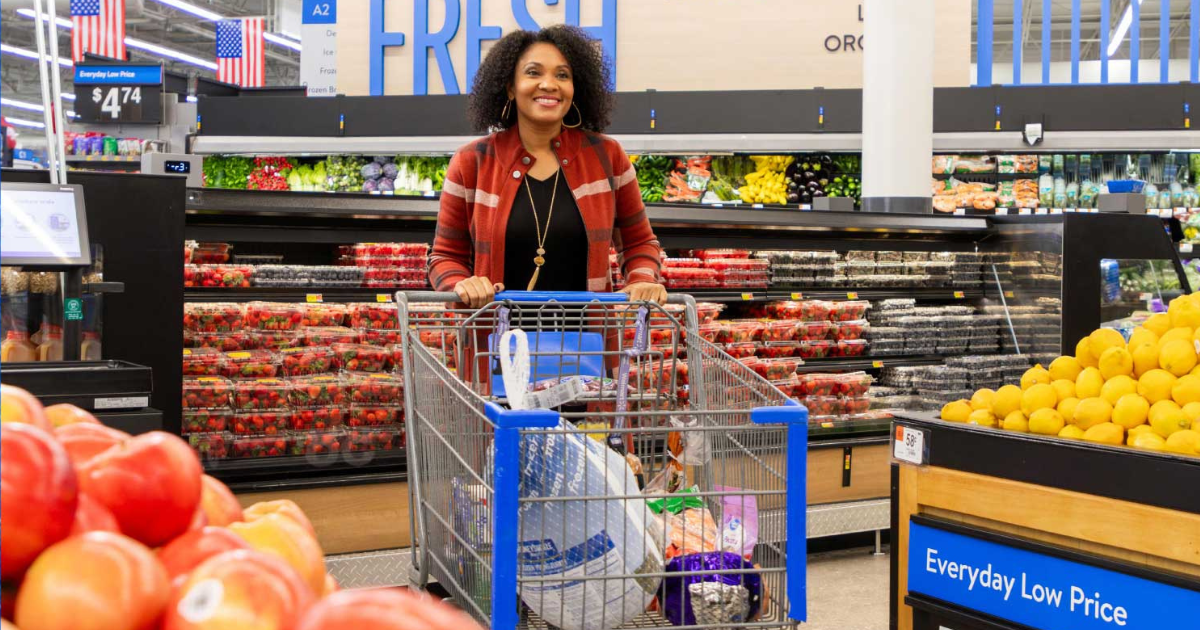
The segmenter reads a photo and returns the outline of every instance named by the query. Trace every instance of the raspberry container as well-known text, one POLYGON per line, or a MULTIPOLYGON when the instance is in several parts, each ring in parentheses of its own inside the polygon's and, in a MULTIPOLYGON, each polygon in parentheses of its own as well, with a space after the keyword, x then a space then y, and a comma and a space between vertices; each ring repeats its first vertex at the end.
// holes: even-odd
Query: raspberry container
POLYGON ((836 338, 839 340, 855 340, 863 338, 866 331, 869 327, 869 323, 865 320, 848 321, 838 322, 833 325, 836 331, 836 338))
POLYGON ((250 336, 254 338, 256 343, 255 347, 268 350, 280 350, 302 346, 302 338, 299 330, 261 330, 251 332, 250 336))
POLYGON ((759 345, 757 349, 757 356, 765 359, 798 357, 800 351, 801 343, 797 341, 786 341, 782 342, 770 342, 759 345))
POLYGON ((229 455, 229 445, 232 440, 231 434, 223 432, 215 433, 197 433, 189 434, 188 439, 189 443, 200 459, 205 461, 226 459, 229 455))
POLYGON ((251 302, 246 307, 246 324, 247 328, 276 331, 289 331, 300 327, 304 317, 303 310, 299 305, 279 303, 257 302, 251 302))
POLYGON ((347 443, 347 433, 341 429, 331 430, 299 430, 291 435, 290 454, 295 455, 317 455, 342 452, 345 448, 347 443))
POLYGON ((346 451, 386 451, 399 449, 405 447, 405 432, 402 426, 394 425, 371 428, 352 428, 347 431, 347 440, 346 451))
POLYGON ((346 377, 346 389, 349 401, 355 404, 403 404, 404 385, 402 378, 396 375, 384 373, 367 374, 363 373, 348 373, 346 377))
POLYGON ((185 378, 182 383, 182 407, 186 409, 207 409, 228 407, 230 403, 231 382, 225 378, 214 376, 205 376, 198 378, 185 378))
POLYGON ((361 343, 363 338, 363 332, 354 329, 338 326, 329 326, 327 327, 318 327, 304 328, 299 331, 300 335, 301 345, 305 347, 320 346, 330 346, 336 343, 361 343))
POLYGON ((279 435, 290 429, 292 411, 288 409, 268 409, 264 410, 242 411, 233 412, 229 425, 230 431, 236 435, 279 435))
POLYGON ((377 426, 396 423, 402 421, 404 416, 404 409, 402 404, 355 404, 350 407, 347 425, 352 428, 377 426))
POLYGON ((814 321, 810 322, 799 322, 794 325, 794 339, 802 341, 810 341, 827 339, 834 328, 834 324, 828 321, 814 321))
POLYGON ((218 349, 205 347, 203 348, 184 348, 182 354, 182 360, 183 376, 219 376, 221 365, 224 360, 224 354, 218 349))
POLYGON ((241 380, 233 382, 233 405, 235 409, 243 411, 287 408, 291 392, 291 383, 284 380, 271 378, 267 379, 241 380))
POLYGON ((396 305, 391 303, 351 303, 349 307, 349 325, 353 328, 363 328, 375 330, 389 330, 398 328, 397 311, 396 305))
POLYGON ((377 346, 362 344, 336 343, 332 345, 332 349, 336 355, 336 363, 339 368, 349 371, 374 372, 381 372, 386 369, 386 365, 390 357, 390 353, 384 348, 377 346))
POLYGON ((291 388, 289 394, 289 403, 296 408, 323 407, 333 405, 343 405, 348 401, 349 385, 348 381, 337 375, 320 375, 316 376, 302 376, 290 378, 291 388))
POLYGON ((280 351, 283 376, 303 376, 329 373, 336 370, 336 355, 330 347, 303 347, 280 351))
POLYGON ((242 330, 245 325, 245 314, 241 305, 234 303, 186 303, 183 324, 184 331, 199 332, 226 332, 242 330))
POLYGON ((227 352, 221 370, 221 375, 230 378, 252 379, 259 378, 272 378, 278 376, 280 361, 278 353, 267 350, 246 350, 248 351, 227 352))
POLYGON ((239 331, 223 333, 209 333, 185 332, 184 339, 184 346, 195 348, 209 348, 224 352, 230 352, 259 349, 260 339, 251 331, 239 331))
POLYGON ((785 320, 775 320, 767 322, 761 336, 762 341, 767 342, 792 341, 796 340, 798 336, 797 326, 801 323, 796 320, 785 320))
POLYGON ((725 344, 724 351, 732 357, 737 359, 757 356, 762 344, 755 342, 739 342, 735 343, 725 344))
POLYGON ((226 431, 232 416, 232 411, 227 408, 215 408, 213 409, 184 409, 182 413, 181 434, 188 435, 199 433, 213 433, 226 431))
POLYGON ((234 459, 261 458, 284 456, 288 454, 292 436, 283 434, 268 436, 233 436, 229 448, 229 458, 234 459))
POLYGON ((816 359, 828 357, 838 348, 835 342, 823 340, 815 340, 813 341, 800 341, 800 347, 798 356, 803 359, 816 359))
POLYGON ((840 322, 864 319, 866 312, 870 306, 870 302, 863 300, 858 300, 854 301, 850 301, 834 302, 829 314, 829 320, 840 322))
POLYGON ((293 410, 290 416, 291 428, 298 431, 313 430, 326 430, 344 426, 348 415, 348 409, 343 406, 323 406, 325 407, 293 410))
POLYGON ((869 343, 865 340, 859 339, 857 340, 841 340, 837 341, 837 351, 838 355, 846 357, 855 357, 865 355, 869 343))
POLYGON ((345 325, 348 313, 348 307, 343 304, 309 304, 304 306, 301 324, 306 327, 335 327, 345 325))

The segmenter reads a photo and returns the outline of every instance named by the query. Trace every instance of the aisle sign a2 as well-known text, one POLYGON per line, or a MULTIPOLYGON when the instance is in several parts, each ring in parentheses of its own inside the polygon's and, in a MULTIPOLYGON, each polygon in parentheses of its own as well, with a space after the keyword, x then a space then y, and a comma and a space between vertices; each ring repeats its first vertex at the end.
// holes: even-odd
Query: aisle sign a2
POLYGON ((77 64, 74 69, 75 102, 74 109, 81 121, 101 123, 159 123, 162 119, 161 88, 163 81, 163 70, 162 65, 88 64, 77 64))
POLYGON ((302 42, 300 77, 301 85, 307 86, 307 96, 335 96, 337 92, 337 0, 303 0, 301 36, 302 42))

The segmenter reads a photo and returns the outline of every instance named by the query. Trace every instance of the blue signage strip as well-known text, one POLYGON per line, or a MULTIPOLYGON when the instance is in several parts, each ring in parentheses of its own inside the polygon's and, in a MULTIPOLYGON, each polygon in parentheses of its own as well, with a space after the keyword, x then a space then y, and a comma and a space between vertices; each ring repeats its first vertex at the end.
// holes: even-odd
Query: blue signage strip
POLYGON ((337 0, 303 0, 302 7, 302 24, 337 24, 337 0))
POLYGON ((1193 616, 1200 607, 1200 592, 961 534, 912 522, 909 530, 908 591, 935 598, 975 611, 1041 630, 1114 630, 1160 630, 1180 627, 1180 615, 1193 616))
POLYGON ((163 81, 163 70, 161 65, 97 65, 77 64, 74 68, 74 83, 78 85, 161 85, 163 81))

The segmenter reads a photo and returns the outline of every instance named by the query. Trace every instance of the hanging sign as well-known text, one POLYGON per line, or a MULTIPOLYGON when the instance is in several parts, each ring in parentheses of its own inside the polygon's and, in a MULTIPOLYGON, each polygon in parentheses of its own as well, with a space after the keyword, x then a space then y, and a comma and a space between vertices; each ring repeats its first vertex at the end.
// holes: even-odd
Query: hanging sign
POLYGON ((161 65, 89 64, 77 64, 74 68, 75 111, 81 122, 110 123, 158 123, 162 121, 161 87, 163 82, 163 70, 161 65))
POLYGON ((336 96, 337 89, 337 0, 303 0, 302 23, 301 32, 302 42, 300 77, 301 84, 307 87, 307 96, 336 96))

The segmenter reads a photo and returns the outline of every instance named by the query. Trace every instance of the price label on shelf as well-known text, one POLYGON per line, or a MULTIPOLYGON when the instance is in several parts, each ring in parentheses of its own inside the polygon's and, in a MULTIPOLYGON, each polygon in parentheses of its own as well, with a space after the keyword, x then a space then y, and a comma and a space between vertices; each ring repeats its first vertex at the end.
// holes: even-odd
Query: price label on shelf
MULTIPOLYGON (((1045 208, 1037 208, 1035 212, 1036 215, 1045 215, 1049 214, 1049 209, 1045 208)), ((1061 209, 1059 212, 1061 213, 1061 209)))
POLYGON ((754 203, 756 204, 752 204, 752 208, 760 209, 764 207, 764 205, 760 203, 754 203))
POLYGON ((820 424, 821 428, 825 428, 829 429, 834 427, 834 422, 825 421, 820 424))
POLYGON ((1003 295, 1007 298, 1014 298, 1015 296, 1013 291, 1005 291, 1003 295))
POLYGON ((323 294, 306 294, 306 303, 319 303, 323 302, 323 294))
POLYGON ((1051 209, 1051 214, 1056 215, 1060 215, 1064 213, 1064 209, 1060 208, 1055 208, 1051 209))
POLYGON ((791 299, 794 300, 799 300, 803 299, 803 294, 800 292, 792 292, 791 295, 791 299))
POLYGON ((963 216, 967 213, 966 212, 964 208, 958 208, 952 213, 956 216, 963 216))
POLYGON ((871 364, 873 368, 878 369, 883 368, 885 363, 881 360, 874 360, 871 364))
POLYGON ((996 208, 995 210, 995 214, 1003 216, 1004 215, 1008 215, 1010 211, 1006 208, 996 208))
POLYGON ((954 291, 953 293, 953 297, 957 299, 964 299, 966 294, 962 291, 954 291))
POLYGON ((927 463, 927 443, 925 431, 912 427, 898 424, 895 428, 893 444, 893 455, 895 459, 919 466, 927 463))
POLYGON ((742 293, 740 298, 744 301, 750 301, 754 300, 754 294, 752 293, 742 293))
POLYGON ((1148 301, 1154 297, 1152 293, 1144 292, 1139 294, 1138 301, 1148 301))
POLYGON ((848 300, 857 300, 858 298, 858 293, 856 292, 848 292, 846 295, 848 300))
POLYGON ((1190 243, 1181 243, 1179 246, 1180 253, 1192 253, 1193 249, 1193 245, 1190 243))
POLYGON ((1019 215, 1028 215, 1032 214, 1031 209, 1027 208, 1021 208, 1017 211, 1019 215))
POLYGON ((1187 208, 1181 207, 1176 207, 1174 210, 1174 214, 1177 216, 1182 216, 1187 214, 1187 208))
POLYGON ((376 294, 376 299, 377 303, 387 303, 391 301, 391 296, 387 294, 376 294))

